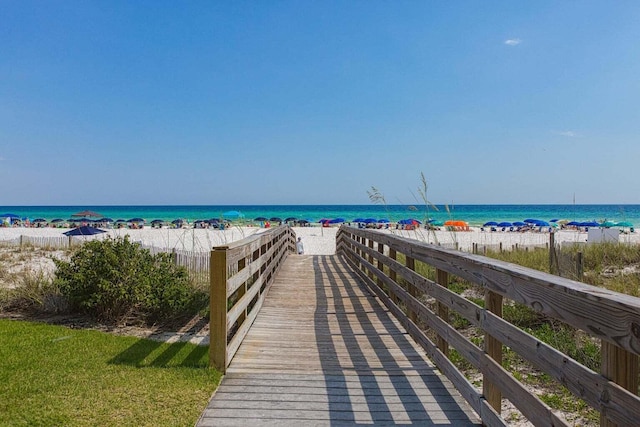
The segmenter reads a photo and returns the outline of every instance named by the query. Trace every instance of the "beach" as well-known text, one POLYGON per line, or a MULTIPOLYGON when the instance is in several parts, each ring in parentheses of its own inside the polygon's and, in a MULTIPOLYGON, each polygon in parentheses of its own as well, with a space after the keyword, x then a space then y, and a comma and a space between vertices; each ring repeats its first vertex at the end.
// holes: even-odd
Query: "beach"
MULTIPOLYGON (((224 230, 210 229, 179 229, 146 227, 139 229, 108 229, 101 235, 75 238, 77 240, 86 239, 129 236, 130 240, 141 243, 145 246, 173 250, 200 252, 209 251, 212 247, 225 245, 267 230, 259 227, 233 226, 224 230)), ((455 248, 470 253, 474 246, 492 248, 501 248, 508 250, 516 246, 521 247, 543 246, 549 243, 550 237, 548 232, 487 231, 479 227, 470 227, 468 231, 429 230, 423 228, 412 230, 399 230, 392 227, 378 231, 433 244, 439 244, 446 247, 455 248)), ((339 227, 335 226, 328 227, 313 226, 309 227, 292 227, 297 236, 302 238, 306 255, 329 255, 335 253, 335 237, 339 227)), ((0 241, 14 241, 22 236, 39 238, 62 237, 67 228, 56 228, 2 227, 0 231, 0 241)), ((559 230, 554 232, 555 244, 586 243, 588 234, 584 231, 570 230, 559 230)), ((640 243, 640 233, 620 234, 619 241, 625 243, 640 243)))

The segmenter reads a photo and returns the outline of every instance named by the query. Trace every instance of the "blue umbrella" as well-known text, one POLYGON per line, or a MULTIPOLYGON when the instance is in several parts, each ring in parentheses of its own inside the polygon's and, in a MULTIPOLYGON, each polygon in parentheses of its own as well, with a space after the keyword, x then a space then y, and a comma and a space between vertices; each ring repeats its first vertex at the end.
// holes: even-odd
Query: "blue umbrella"
POLYGON ((88 226, 80 226, 82 227, 75 228, 66 232, 63 233, 64 235, 69 236, 85 236, 98 234, 106 232, 107 231, 96 228, 88 226))
POLYGON ((548 222, 540 220, 539 220, 532 224, 536 226, 547 227, 550 225, 548 222))
POLYGON ((223 218, 228 219, 237 219, 244 218, 244 214, 236 210, 232 210, 223 213, 223 218))
POLYGON ((488 221, 490 222, 486 222, 483 226, 483 227, 498 226, 498 223, 495 221, 488 221))
POLYGON ((502 227, 510 227, 514 225, 510 222, 502 222, 497 225, 497 226, 502 227))
POLYGON ((537 219, 527 218, 529 219, 525 219, 523 222, 527 223, 534 224, 539 221, 541 220, 537 219))
POLYGON ((0 214, 0 218, 5 218, 16 219, 20 218, 19 215, 18 215, 11 213, 6 213, 1 215, 0 214))
POLYGON ((421 224, 421 222, 415 219, 410 218, 408 219, 404 219, 397 222, 400 224, 406 225, 417 224, 421 224))
POLYGON ((351 222, 360 223, 362 223, 366 220, 364 219, 359 217, 355 219, 351 222))
POLYGON ((334 224, 346 222, 344 218, 334 218, 336 219, 332 219, 328 222, 331 224, 334 224))
POLYGON ((571 221, 566 224, 568 226, 580 226, 581 223, 577 221, 571 221))
POLYGON ((363 223, 368 224, 377 223, 377 219, 373 218, 367 218, 362 221, 363 223))
POLYGON ((513 225, 518 227, 522 227, 527 225, 526 223, 517 221, 518 222, 514 222, 513 225))

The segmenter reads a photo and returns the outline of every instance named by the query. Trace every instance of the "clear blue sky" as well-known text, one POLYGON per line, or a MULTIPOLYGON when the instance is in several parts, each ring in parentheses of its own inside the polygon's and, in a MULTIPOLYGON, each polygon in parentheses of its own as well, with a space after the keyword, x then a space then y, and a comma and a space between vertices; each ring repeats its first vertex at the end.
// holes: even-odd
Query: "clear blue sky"
POLYGON ((412 203, 423 172, 429 184, 428 198, 435 203, 574 203, 609 203, 640 203, 640 3, 636 1, 251 1, 0 1, 0 205, 133 204, 367 204, 370 186, 379 187, 389 203, 412 203))

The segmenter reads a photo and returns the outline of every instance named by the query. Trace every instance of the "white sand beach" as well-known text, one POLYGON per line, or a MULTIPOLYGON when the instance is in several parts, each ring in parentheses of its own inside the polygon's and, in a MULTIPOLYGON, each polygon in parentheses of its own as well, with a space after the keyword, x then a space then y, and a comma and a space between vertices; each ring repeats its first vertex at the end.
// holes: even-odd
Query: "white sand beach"
MULTIPOLYGON (((225 245, 267 230, 259 227, 231 227, 225 230, 209 229, 157 229, 146 227, 140 229, 108 229, 106 233, 90 238, 121 237, 129 235, 131 240, 149 246, 188 251, 205 252, 215 246, 225 245)), ((435 243, 450 247, 456 246, 463 251, 470 252, 476 243, 479 247, 497 247, 501 244, 504 249, 510 249, 516 246, 543 246, 549 242, 549 233, 529 232, 519 232, 483 231, 479 228, 470 227, 470 231, 459 231, 455 232, 442 230, 433 231, 425 229, 409 230, 384 229, 380 231, 429 243, 435 243)), ((306 255, 327 255, 335 253, 335 236, 339 227, 314 227, 293 227, 297 236, 302 238, 306 255)), ((36 237, 61 237, 69 229, 55 228, 0 228, 0 241, 18 239, 21 235, 36 237)), ((559 230, 554 233, 555 242, 561 245, 566 242, 587 242, 587 233, 574 230, 559 230)), ((640 233, 620 234, 619 241, 627 243, 640 243, 640 233)))

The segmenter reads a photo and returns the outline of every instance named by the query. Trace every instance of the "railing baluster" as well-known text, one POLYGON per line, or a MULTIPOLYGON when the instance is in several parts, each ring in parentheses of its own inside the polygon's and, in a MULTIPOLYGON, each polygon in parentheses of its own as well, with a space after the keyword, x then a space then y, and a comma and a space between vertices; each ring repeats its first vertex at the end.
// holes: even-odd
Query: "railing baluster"
MULTIPOLYGON (((638 395, 638 383, 639 375, 638 356, 623 349, 609 342, 603 340, 601 343, 601 371, 602 375, 634 394, 638 395)), ((601 413, 600 421, 600 425, 604 427, 617 427, 617 424, 607 419, 604 413, 601 413)))
MULTIPOLYGON (((449 276, 447 272, 436 268, 436 280, 438 284, 448 289, 449 276)), ((437 310, 438 316, 444 320, 448 323, 449 319, 449 308, 438 300, 437 304, 437 310)), ((449 345, 445 338, 438 335, 437 338, 437 345, 440 351, 448 357, 449 351, 449 345)))
MULTIPOLYGON (((406 259, 405 263, 406 267, 415 272, 415 259, 407 255, 406 254, 406 259)), ((417 323, 417 314, 412 310, 408 307, 408 314, 410 319, 413 323, 417 323)), ((413 297, 417 297, 417 291, 412 284, 407 282, 408 291, 413 297)))
MULTIPOLYGON (((501 412, 501 405, 502 395, 500 391, 488 375, 483 375, 483 390, 485 398, 499 415, 501 412)), ((503 296, 488 290, 485 293, 485 309, 499 317, 502 317, 503 307, 503 296)), ((502 343, 498 340, 489 334, 485 332, 485 350, 490 357, 495 360, 498 364, 502 365, 502 343)))

